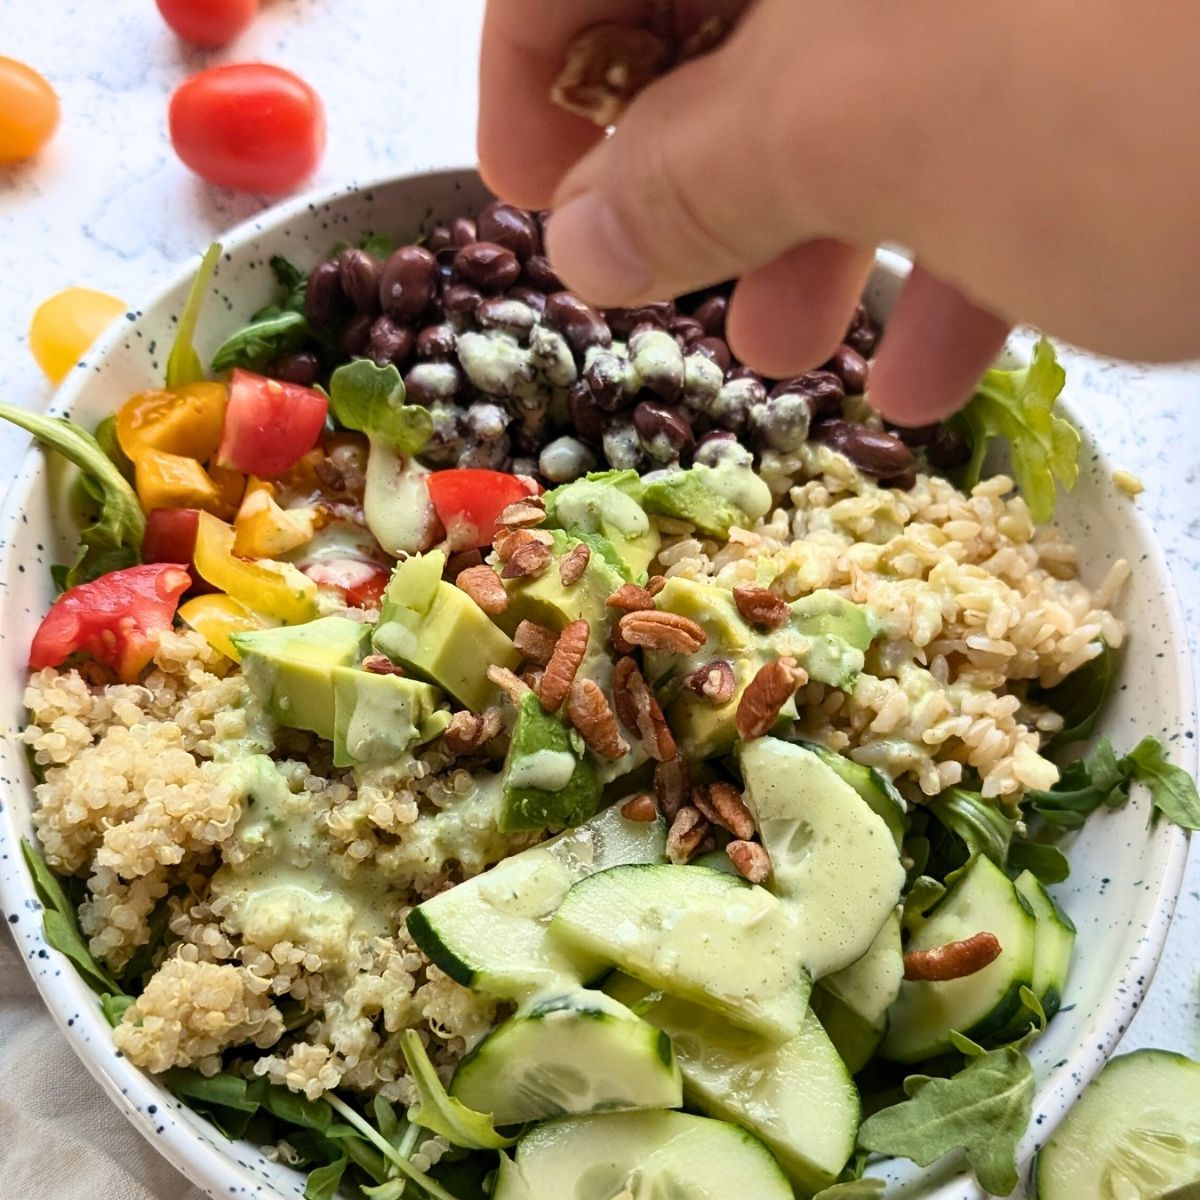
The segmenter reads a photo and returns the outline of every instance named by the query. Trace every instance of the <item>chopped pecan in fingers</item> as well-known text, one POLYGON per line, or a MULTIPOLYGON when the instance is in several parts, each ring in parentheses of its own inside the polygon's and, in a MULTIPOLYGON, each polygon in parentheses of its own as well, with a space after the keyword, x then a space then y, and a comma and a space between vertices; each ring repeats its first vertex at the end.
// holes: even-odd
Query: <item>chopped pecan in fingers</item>
POLYGON ((582 618, 568 624, 560 634, 545 669, 539 690, 539 697, 544 708, 548 711, 558 711, 566 699, 587 651, 590 633, 588 622, 582 618))
POLYGON ((967 977, 985 968, 1001 954, 1002 948, 996 936, 990 932, 979 932, 968 938, 921 951, 911 951, 904 955, 904 979, 914 981, 946 981, 967 977))
POLYGON ((592 679, 575 680, 571 686, 566 705, 567 716, 590 749, 602 757, 611 760, 619 759, 629 751, 629 747, 620 734, 615 716, 602 689, 592 679))
POLYGON ((753 884, 763 884, 771 874, 771 862, 767 851, 761 844, 747 840, 733 840, 726 847, 726 854, 740 875, 753 884))
POLYGON ((673 46, 651 30, 606 22, 585 29, 568 45, 566 61, 552 88, 551 98, 558 106, 603 128, 614 123, 629 101, 669 65, 673 56, 673 46))

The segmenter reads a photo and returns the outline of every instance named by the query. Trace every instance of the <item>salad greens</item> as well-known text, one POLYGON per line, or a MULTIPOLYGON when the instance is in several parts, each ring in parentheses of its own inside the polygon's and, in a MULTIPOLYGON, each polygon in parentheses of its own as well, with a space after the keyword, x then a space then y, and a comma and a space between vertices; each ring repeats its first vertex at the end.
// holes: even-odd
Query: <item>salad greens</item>
POLYGON ((1035 522, 1044 523, 1052 518, 1056 501, 1056 480, 1069 492, 1077 483, 1080 434, 1069 421, 1054 414, 1054 405, 1065 383, 1065 374, 1049 341, 1042 337, 1035 346, 1029 366, 1013 370, 991 369, 985 373, 974 395, 959 417, 971 440, 974 452, 964 471, 963 486, 966 491, 980 482, 987 452, 993 439, 1004 438, 1010 445, 1013 476, 1035 522))
POLYGON ((338 368, 330 378, 330 410, 341 425, 397 447, 404 454, 415 454, 425 445, 432 433, 432 417, 423 406, 405 404, 405 387, 398 369, 392 364, 381 367, 366 359, 359 359, 338 368))
POLYGON ((166 385, 170 390, 205 379, 204 370, 193 344, 197 324, 205 296, 218 262, 222 248, 219 243, 213 243, 206 252, 191 285, 172 348, 168 360, 166 372, 166 385))
POLYGON ((37 440, 53 448, 80 469, 92 496, 98 499, 100 510, 96 520, 81 531, 78 555, 63 577, 64 586, 71 587, 88 582, 110 572, 135 565, 141 561, 141 547, 145 529, 145 516, 136 495, 123 475, 95 438, 66 419, 31 412, 13 405, 0 404, 0 417, 30 432, 37 440))
POLYGON ((1113 650, 1102 639, 1100 653, 1049 689, 1032 688, 1030 698, 1052 709, 1064 718, 1064 727, 1048 742, 1050 748, 1084 740, 1090 737, 1107 700, 1114 676, 1115 664, 1113 650))
POLYGON ((264 307, 252 316, 249 323, 229 336, 214 353, 210 366, 213 373, 237 368, 261 371, 272 358, 295 350, 316 336, 304 314, 308 278, 284 257, 275 256, 269 262, 282 291, 282 301, 264 307))

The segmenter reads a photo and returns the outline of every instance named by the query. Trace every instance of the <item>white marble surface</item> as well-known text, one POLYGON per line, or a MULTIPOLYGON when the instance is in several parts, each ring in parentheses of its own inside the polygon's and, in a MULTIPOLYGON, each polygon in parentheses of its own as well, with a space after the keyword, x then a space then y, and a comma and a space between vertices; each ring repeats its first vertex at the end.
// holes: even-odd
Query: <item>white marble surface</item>
MULTIPOLYGON (((159 19, 152 1, 0 0, 1 51, 40 68, 53 82, 62 100, 63 123, 53 145, 36 163, 0 170, 0 370, 6 399, 40 406, 51 393, 25 346, 28 319, 38 300, 63 287, 77 283, 110 291, 135 304, 220 231, 263 207, 259 199, 222 192, 195 179, 175 159, 165 133, 166 100, 176 84, 201 65, 238 59, 263 59, 294 69, 316 87, 326 103, 330 143, 314 186, 425 166, 467 162, 473 157, 474 75, 482 0, 266 0, 259 21, 234 47, 212 54, 182 48, 159 19)), ((1088 409, 1101 441, 1120 464, 1146 481, 1146 492, 1136 501, 1151 517, 1169 556, 1194 634, 1200 633, 1200 369, 1138 369, 1069 354, 1069 389, 1088 409)), ((1196 1055, 1200 1050, 1200 842, 1196 841, 1170 940, 1156 982, 1123 1044, 1165 1046, 1196 1055)), ((0 462, 8 464, 23 439, 0 429, 0 462)))

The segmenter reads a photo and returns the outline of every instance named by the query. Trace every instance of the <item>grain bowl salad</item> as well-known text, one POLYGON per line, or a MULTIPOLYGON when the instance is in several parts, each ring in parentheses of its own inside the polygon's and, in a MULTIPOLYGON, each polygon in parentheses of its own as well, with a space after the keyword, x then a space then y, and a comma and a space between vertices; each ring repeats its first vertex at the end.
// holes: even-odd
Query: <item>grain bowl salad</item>
POLYGON ((203 261, 166 372, 92 431, 6 406, 0 412, 75 464, 88 524, 31 647, 25 740, 38 783, 28 861, 46 910, 47 935, 95 988, 119 1050, 233 1138, 247 1138, 305 1174, 306 1197, 533 1200, 874 1194, 861 1176, 873 1153, 931 1161, 961 1148, 987 1191, 1008 1194, 1035 1084, 1025 1051, 1068 993, 1074 928, 1046 887, 1067 877, 1070 831, 1144 781, 1167 817, 1196 824, 1195 788, 1150 738, 1123 754, 1091 738, 1126 634, 1114 609, 1130 567, 1118 561, 1095 591, 1079 580, 1074 549, 1051 525, 1057 487, 1074 485, 1080 437, 1054 407, 1064 376, 1045 341, 1024 368, 990 370, 962 416, 925 430, 888 428, 869 407, 870 360, 880 331, 861 307, 831 362, 792 380, 767 380, 736 361, 723 335, 728 286, 633 310, 599 311, 564 289, 542 252, 543 216, 496 202, 398 247, 385 237, 335 249, 317 265, 273 261, 280 292, 201 365, 191 341, 220 248, 203 261), (980 1111, 976 1129, 936 1136, 940 1114, 980 1111), (984 469, 992 442, 1007 443, 1013 475, 984 469))

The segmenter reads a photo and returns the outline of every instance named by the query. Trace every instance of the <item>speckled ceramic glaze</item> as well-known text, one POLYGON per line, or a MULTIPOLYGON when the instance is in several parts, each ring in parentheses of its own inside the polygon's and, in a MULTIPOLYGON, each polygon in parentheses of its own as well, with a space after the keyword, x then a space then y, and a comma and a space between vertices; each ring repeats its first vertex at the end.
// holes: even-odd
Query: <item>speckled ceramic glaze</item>
MULTIPOLYGON (((17 733, 24 720, 21 701, 29 639, 54 596, 47 567, 70 556, 76 535, 63 514, 69 475, 53 457, 34 450, 22 463, 0 520, 0 659, 5 737, 0 744, 0 904, 47 1005, 83 1061, 139 1130, 208 1194, 215 1197, 300 1197, 304 1180, 244 1143, 231 1143, 115 1052, 95 997, 62 956, 44 946, 40 909, 19 854, 19 838, 31 836, 32 780, 17 733)), ((1027 1160, 1118 1042, 1150 982, 1179 890, 1187 838, 1170 824, 1149 825, 1146 796, 1139 794, 1127 809, 1094 817, 1071 848, 1072 878, 1055 891, 1080 931, 1064 1009, 1032 1050, 1039 1079, 1035 1115, 1021 1154, 1027 1160)), ((1160 553, 1143 521, 1111 484, 1109 463, 1087 441, 1080 485, 1061 505, 1061 522, 1080 549, 1088 582, 1098 583, 1113 560, 1124 556, 1135 568, 1119 610, 1131 636, 1103 729, 1122 748, 1148 733, 1160 737, 1180 764, 1195 770, 1195 701, 1185 631, 1160 553)), ((336 242, 379 231, 412 238, 436 220, 479 205, 486 195, 473 171, 408 177, 291 203, 240 227, 229 235, 196 340, 205 359, 228 332, 271 298, 275 286, 267 262, 276 253, 310 266, 336 242)), ((159 380, 191 276, 190 270, 128 320, 71 373, 52 408, 91 428, 129 395, 159 380)), ((891 1162, 872 1170, 893 1182, 888 1195, 964 1200, 982 1195, 955 1162, 925 1171, 891 1162)), ((868 297, 877 317, 886 316, 904 274, 903 260, 882 255, 868 297)))

